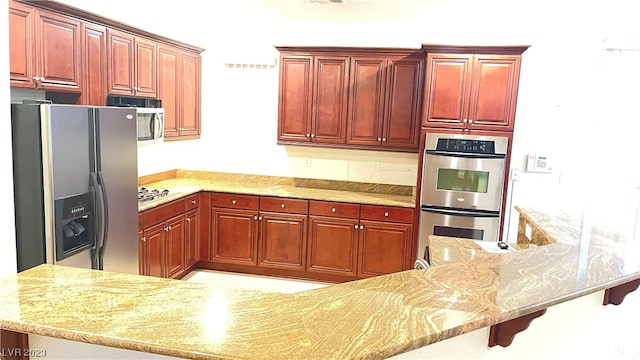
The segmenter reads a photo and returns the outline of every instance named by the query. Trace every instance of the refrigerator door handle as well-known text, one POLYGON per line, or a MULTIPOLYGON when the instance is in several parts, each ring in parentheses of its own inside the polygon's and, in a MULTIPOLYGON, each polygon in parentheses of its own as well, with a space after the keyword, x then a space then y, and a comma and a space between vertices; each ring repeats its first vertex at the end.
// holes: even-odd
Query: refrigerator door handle
POLYGON ((98 249, 100 239, 99 239, 102 233, 102 227, 103 223, 101 220, 102 213, 101 208, 101 196, 99 190, 100 185, 99 185, 96 173, 91 171, 90 176, 90 189, 94 192, 95 200, 96 198, 95 205, 96 212, 94 215, 94 227, 95 231, 94 235, 93 244, 90 251, 91 257, 92 269, 98 269, 98 258, 99 254, 98 249))
POLYGON ((101 171, 98 171, 98 180, 100 185, 100 189, 101 201, 100 201, 102 213, 102 237, 98 251, 98 269, 103 271, 103 262, 105 249, 107 244, 108 234, 109 215, 108 202, 107 191, 103 176, 101 171))

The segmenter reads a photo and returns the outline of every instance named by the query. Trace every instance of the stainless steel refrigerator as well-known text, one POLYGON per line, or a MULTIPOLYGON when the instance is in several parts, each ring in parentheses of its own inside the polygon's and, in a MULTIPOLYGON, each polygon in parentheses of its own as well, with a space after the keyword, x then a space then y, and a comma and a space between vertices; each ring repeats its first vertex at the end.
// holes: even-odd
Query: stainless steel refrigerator
POLYGON ((18 272, 45 263, 138 274, 137 206, 137 142, 135 109, 126 108, 44 104, 12 104, 11 108, 16 236, 18 272))

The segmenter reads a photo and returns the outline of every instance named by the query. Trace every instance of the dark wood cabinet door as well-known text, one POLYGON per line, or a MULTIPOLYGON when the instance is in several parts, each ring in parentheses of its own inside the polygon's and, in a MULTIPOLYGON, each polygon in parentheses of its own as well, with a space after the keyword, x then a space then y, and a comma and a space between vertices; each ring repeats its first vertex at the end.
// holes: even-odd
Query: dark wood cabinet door
POLYGON ((196 208, 189 211, 185 214, 185 269, 191 267, 198 261, 199 241, 200 218, 199 214, 199 210, 196 208))
POLYGON ((360 230, 358 268, 357 273, 358 277, 369 277, 391 273, 406 270, 405 265, 410 249, 410 240, 412 231, 412 225, 408 224, 361 220, 362 229, 360 230))
POLYGON ((157 67, 157 61, 156 57, 157 51, 157 46, 155 42, 136 37, 134 43, 134 95, 142 97, 153 98, 157 98, 157 67))
POLYGON ((420 118, 422 105, 424 68, 424 58, 415 56, 411 57, 391 56, 388 61, 388 78, 387 95, 385 109, 385 117, 384 130, 382 134, 382 147, 405 148, 418 150, 420 133, 420 118))
POLYGON ((144 275, 159 277, 166 277, 166 269, 165 244, 166 238, 165 223, 161 223, 145 229, 144 231, 145 245, 145 268, 144 275))
POLYGON ((105 27, 89 23, 83 23, 81 27, 81 40, 83 71, 82 75, 83 79, 83 90, 81 94, 79 103, 85 105, 103 106, 106 105, 107 74, 107 64, 106 31, 105 27))
POLYGON ((307 234, 307 215, 272 213, 264 213, 260 212, 260 223, 258 257, 258 265, 262 267, 288 269, 304 271, 305 267, 306 244, 307 234))
POLYGON ((144 231, 139 229, 138 234, 138 255, 139 271, 139 275, 146 275, 146 264, 148 255, 147 252, 146 239, 144 236, 144 231))
POLYGON ((423 126, 435 127, 462 128, 466 126, 463 122, 467 115, 471 69, 473 56, 460 54, 427 54, 427 70, 425 92, 426 112, 423 117, 423 126))
POLYGON ((519 78, 520 56, 498 55, 476 55, 473 67, 473 71, 468 118, 470 129, 485 130, 513 130, 513 123, 515 116, 515 111, 519 78))
POLYGON ((9 4, 9 37, 10 77, 10 86, 15 87, 35 88, 35 49, 34 22, 35 12, 34 8, 17 2, 11 1, 9 4))
POLYGON ((347 116, 347 92, 348 88, 349 60, 349 56, 316 56, 314 60, 313 94, 312 111, 311 141, 315 142, 335 144, 345 144, 345 139, 347 116))
POLYGON ((128 96, 134 95, 134 78, 135 74, 134 61, 134 36, 126 33, 108 29, 107 34, 108 44, 108 94, 128 96))
POLYGON ((179 77, 178 64, 179 50, 175 48, 163 45, 158 46, 158 97, 162 102, 162 106, 165 112, 164 125, 165 137, 173 137, 179 135, 179 117, 180 119, 178 85, 179 77))
POLYGON ((315 216, 309 216, 309 230, 307 256, 307 271, 312 272, 354 276, 356 275, 356 268, 358 241, 358 219, 339 218, 315 216))
POLYGON ((183 139, 200 136, 200 114, 201 104, 200 102, 201 96, 200 92, 201 88, 200 78, 201 80, 201 58, 199 54, 190 53, 181 51, 179 58, 179 75, 178 88, 179 104, 178 108, 179 114, 180 135, 183 139))
POLYGON ((80 22, 72 18, 36 9, 36 72, 40 78, 37 88, 77 92, 81 92, 81 41, 80 22))
POLYGON ((372 145, 377 146, 381 145, 383 133, 385 96, 387 81, 387 56, 355 56, 351 58, 349 112, 347 130, 347 144, 366 145, 372 145))
POLYGON ((185 225, 184 227, 185 218, 184 213, 171 219, 166 222, 166 227, 165 229, 167 233, 166 247, 167 261, 167 277, 173 277, 179 274, 184 270, 185 248, 185 225))
POLYGON ((311 125, 312 76, 313 56, 293 56, 283 55, 280 59, 279 105, 278 132, 278 141, 311 142, 311 125))
POLYGON ((257 242, 258 220, 257 211, 216 208, 212 208, 211 213, 211 261, 214 262, 245 265, 257 265, 257 242))

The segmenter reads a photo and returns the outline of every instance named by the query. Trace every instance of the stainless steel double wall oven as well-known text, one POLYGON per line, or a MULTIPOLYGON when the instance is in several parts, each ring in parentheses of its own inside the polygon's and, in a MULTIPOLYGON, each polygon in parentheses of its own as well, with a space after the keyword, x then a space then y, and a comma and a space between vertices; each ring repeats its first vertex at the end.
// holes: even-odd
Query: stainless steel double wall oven
POLYGON ((421 208, 418 259, 423 258, 426 250, 428 234, 494 241, 498 240, 508 144, 508 138, 504 137, 428 133, 426 137, 420 199, 421 208))

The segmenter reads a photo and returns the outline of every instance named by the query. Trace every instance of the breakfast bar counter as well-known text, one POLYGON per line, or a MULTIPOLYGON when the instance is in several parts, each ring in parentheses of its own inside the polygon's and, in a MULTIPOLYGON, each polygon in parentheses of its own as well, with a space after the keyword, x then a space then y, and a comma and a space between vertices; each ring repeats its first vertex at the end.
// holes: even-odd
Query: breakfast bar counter
MULTIPOLYGON (((551 306, 606 289, 617 289, 640 279, 640 254, 638 242, 617 229, 598 225, 595 218, 586 223, 582 217, 566 213, 519 207, 522 232, 513 248, 518 250, 485 254, 443 264, 422 270, 411 270, 290 294, 221 289, 206 284, 47 265, 42 265, 1 281, 0 310, 0 327, 6 330, 178 357, 201 359, 293 358, 298 359, 379 359, 406 352, 478 329, 499 324, 543 310, 551 306)), ((443 248, 469 240, 438 238, 431 243, 433 254, 444 253, 443 248)))

